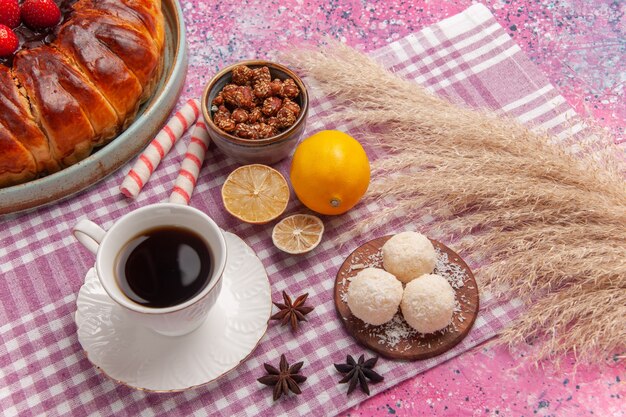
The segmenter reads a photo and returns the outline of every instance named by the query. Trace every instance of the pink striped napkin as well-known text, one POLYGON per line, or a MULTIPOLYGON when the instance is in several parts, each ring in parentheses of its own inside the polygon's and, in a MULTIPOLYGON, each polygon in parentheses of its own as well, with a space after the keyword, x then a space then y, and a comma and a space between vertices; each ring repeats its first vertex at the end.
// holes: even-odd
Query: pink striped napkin
MULTIPOLYGON (((76 294, 94 259, 71 237, 70 228, 85 215, 108 228, 121 215, 139 206, 166 200, 177 174, 182 147, 178 147, 163 162, 151 180, 149 188, 134 202, 119 197, 118 186, 129 166, 76 198, 23 215, 5 218, 0 235, 0 408, 5 416, 89 414, 158 416, 167 415, 220 415, 236 416, 279 415, 334 415, 362 401, 366 397, 357 391, 347 398, 345 385, 336 385, 340 378, 332 364, 343 361, 346 354, 359 354, 365 352, 345 332, 335 312, 332 296, 334 277, 340 265, 351 250, 373 236, 367 236, 342 248, 333 247, 333 238, 353 225, 356 220, 376 211, 376 206, 361 206, 342 217, 326 219, 326 239, 313 253, 297 258, 280 253, 271 243, 271 227, 243 224, 223 213, 219 191, 226 175, 237 165, 212 148, 190 204, 209 213, 223 229, 238 234, 254 249, 267 269, 275 301, 283 290, 295 295, 307 292, 316 308, 295 338, 287 328, 272 325, 253 355, 235 371, 215 383, 179 394, 152 394, 133 390, 109 380, 89 363, 77 339, 74 321, 76 294), (304 360, 303 374, 309 376, 301 394, 272 403, 270 390, 257 383, 264 362, 277 363, 282 352, 292 361, 304 360)), ((584 125, 575 121, 575 114, 556 90, 526 57, 484 6, 474 5, 464 12, 373 52, 372 56, 397 73, 414 80, 439 94, 462 100, 470 105, 498 109, 563 138, 585 133, 584 125)), ((439 357, 419 362, 405 363, 381 359, 376 369, 385 376, 384 382, 371 386, 374 394, 430 368, 492 337, 520 312, 521 305, 514 300, 503 304, 484 295, 479 317, 468 337, 454 349, 439 357)), ((332 104, 322 98, 313 97, 308 133, 336 127, 326 124, 320 115, 332 104)), ((381 233, 393 233, 423 225, 406 225, 397 220, 381 233)), ((304 210, 294 198, 287 209, 289 214, 304 210)), ((289 161, 284 161, 276 167, 286 174, 289 161)), ((446 238, 426 229, 431 235, 446 242, 446 238)))

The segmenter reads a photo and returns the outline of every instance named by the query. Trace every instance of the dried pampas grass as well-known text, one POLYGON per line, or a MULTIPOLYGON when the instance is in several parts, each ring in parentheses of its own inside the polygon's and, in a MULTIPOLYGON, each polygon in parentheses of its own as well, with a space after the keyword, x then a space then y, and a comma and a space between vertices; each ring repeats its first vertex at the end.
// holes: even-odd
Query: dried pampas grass
POLYGON ((366 198, 384 205, 383 212, 361 222, 353 233, 367 233, 398 215, 418 223, 425 213, 435 216, 437 228, 459 241, 465 257, 480 261, 477 275, 487 287, 502 296, 520 296, 528 308, 519 319, 501 333, 499 340, 512 345, 538 336, 543 341, 538 357, 545 358, 572 350, 585 359, 600 359, 598 352, 609 354, 626 350, 626 189, 623 175, 624 167, 614 155, 611 140, 600 150, 596 141, 594 152, 568 153, 549 136, 534 133, 519 123, 492 113, 464 108, 432 95, 418 85, 395 76, 364 55, 334 41, 322 49, 300 50, 284 58, 304 71, 323 92, 334 99, 332 121, 353 122, 360 129, 358 137, 385 151, 385 155, 373 163, 373 179, 366 198))

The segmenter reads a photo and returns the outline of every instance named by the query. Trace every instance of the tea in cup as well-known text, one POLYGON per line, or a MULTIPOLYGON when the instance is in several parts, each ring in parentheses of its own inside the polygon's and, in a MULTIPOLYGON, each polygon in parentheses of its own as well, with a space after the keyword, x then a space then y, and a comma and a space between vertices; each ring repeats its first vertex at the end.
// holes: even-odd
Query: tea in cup
POLYGON ((126 311, 130 319, 161 334, 172 336, 187 334, 200 326, 219 296, 227 255, 225 239, 220 229, 210 217, 195 208, 177 204, 161 203, 143 207, 127 214, 116 221, 108 231, 89 220, 83 219, 73 229, 73 233, 79 242, 96 255, 96 273, 104 289, 111 298, 126 311))

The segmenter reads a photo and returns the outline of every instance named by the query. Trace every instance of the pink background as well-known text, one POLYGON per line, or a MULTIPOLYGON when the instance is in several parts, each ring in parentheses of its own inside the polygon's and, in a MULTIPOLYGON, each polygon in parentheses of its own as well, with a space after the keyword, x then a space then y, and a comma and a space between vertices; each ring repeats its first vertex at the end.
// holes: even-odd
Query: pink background
MULTIPOLYGON (((532 346, 521 346, 515 353, 503 347, 491 348, 482 346, 366 401, 343 416, 418 415, 459 416, 479 415, 502 416, 578 416, 586 415, 626 416, 626 369, 614 356, 598 366, 575 365, 573 357, 566 358, 559 369, 551 363, 544 363, 537 367, 525 360, 532 346)), ((467 8, 472 1, 424 2, 405 0, 374 1, 358 0, 327 1, 299 0, 266 1, 256 0, 215 3, 193 0, 182 3, 188 28, 190 60, 187 93, 198 92, 219 68, 234 61, 266 56, 274 51, 304 40, 314 42, 327 34, 365 51, 375 49, 467 8)), ((512 37, 580 114, 593 118, 612 132, 618 142, 623 141, 626 108, 624 104, 624 37, 626 4, 615 1, 572 0, 568 1, 525 0, 483 2, 512 37)))
MULTIPOLYGON (((139 395, 124 386, 117 386, 95 370, 79 348, 73 321, 74 295, 83 277, 66 272, 91 267, 94 258, 75 252, 67 228, 76 221, 76 214, 101 213, 110 204, 119 208, 102 216, 106 219, 142 201, 120 204, 116 186, 120 171, 102 183, 115 183, 115 187, 99 186, 74 199, 5 222, 0 247, 0 253, 10 254, 0 263, 8 272, 0 276, 0 289, 5 295, 0 314, 15 326, 4 326, 1 354, 0 389, 7 415, 87 413, 97 410, 103 413, 163 414, 175 401, 158 395, 139 395), (44 286, 36 286, 32 276, 44 276, 44 286)), ((626 369, 617 357, 602 358, 602 365, 574 365, 573 358, 565 358, 560 369, 548 362, 535 367, 526 360, 533 346, 518 346, 515 351, 482 346, 378 395, 341 415, 357 416, 416 415, 460 416, 466 415, 547 416, 625 416, 626 369)), ((226 2, 181 0, 188 28, 190 61, 188 79, 180 101, 200 95, 204 85, 223 66, 240 60, 266 56, 276 50, 288 48, 300 42, 314 43, 327 34, 368 52, 469 7, 470 0, 424 4, 418 0, 288 0, 237 0, 226 2)), ((485 3, 508 32, 579 113, 593 118, 615 134, 616 141, 623 142, 624 108, 624 14, 626 6, 617 1, 570 0, 562 3, 545 0, 506 1, 485 3)), ((174 164, 158 173, 163 182, 151 188, 152 201, 165 192, 164 182, 171 182, 178 171, 174 164)), ((240 387, 234 378, 213 388, 227 392, 232 400, 240 387)), ((180 410, 201 406, 214 392, 193 403, 184 401, 180 410)), ((320 385, 306 387, 308 394, 320 395, 320 385)), ((199 391, 187 391, 193 399, 202 395, 199 391)), ((328 361, 311 366, 333 366, 328 361)))
MULTIPOLYGON (((524 359, 533 347, 521 346, 515 353, 505 348, 480 347, 368 400, 344 414, 345 416, 416 415, 460 416, 472 415, 511 416, 580 416, 584 415, 625 416, 626 372, 623 364, 614 357, 597 366, 574 365, 573 357, 566 358, 559 369, 549 362, 536 367, 524 359)), ((182 2, 189 35, 190 69, 187 82, 188 93, 198 92, 220 67, 239 60, 266 56, 274 51, 304 40, 314 42, 327 34, 365 51, 375 49, 467 8, 472 1, 445 2, 336 0, 326 2, 307 0, 208 2, 193 0, 182 2)), ((492 12, 498 21, 579 113, 591 117, 614 133, 618 142, 622 142, 626 108, 624 104, 624 14, 626 5, 611 1, 574 0, 570 1, 524 0, 483 2, 492 12)))
MULTIPOLYGON (((536 367, 525 360, 531 347, 522 345, 515 353, 505 348, 480 347, 368 400, 343 415, 347 416, 416 415, 458 416, 473 415, 534 416, 625 415, 626 373, 623 363, 612 357, 599 366, 579 365, 575 368, 573 357, 566 358, 559 369, 549 362, 536 367)), ((208 2, 193 0, 182 2, 189 35, 190 69, 187 82, 187 94, 198 92, 219 68, 236 61, 271 55, 273 51, 303 41, 314 42, 327 34, 365 51, 375 49, 467 8, 473 2, 457 0, 449 3, 400 0, 379 1, 353 0, 314 1, 307 0, 208 2)), ((626 5, 615 1, 574 0, 561 2, 545 0, 483 2, 512 37, 580 114, 591 117, 614 133, 618 142, 622 142, 626 108, 624 104, 624 14, 626 5)))

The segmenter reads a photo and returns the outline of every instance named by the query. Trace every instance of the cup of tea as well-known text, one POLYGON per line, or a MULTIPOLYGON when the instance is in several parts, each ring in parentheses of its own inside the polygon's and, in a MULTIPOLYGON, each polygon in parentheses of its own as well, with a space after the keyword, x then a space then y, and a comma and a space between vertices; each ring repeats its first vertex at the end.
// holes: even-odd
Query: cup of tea
POLYGON ((168 203, 159 203, 134 210, 117 220, 108 231, 87 219, 82 219, 72 230, 73 234, 80 243, 96 255, 96 273, 106 293, 128 313, 128 318, 163 335, 176 336, 187 334, 200 326, 217 300, 220 292, 227 256, 226 242, 221 230, 208 215, 190 206, 168 203))

